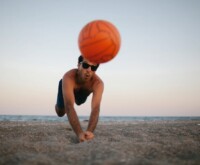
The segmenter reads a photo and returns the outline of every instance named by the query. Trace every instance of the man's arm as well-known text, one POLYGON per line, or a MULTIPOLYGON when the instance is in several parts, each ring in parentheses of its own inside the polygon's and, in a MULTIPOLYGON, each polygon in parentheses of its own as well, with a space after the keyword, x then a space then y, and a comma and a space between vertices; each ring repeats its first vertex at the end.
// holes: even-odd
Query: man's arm
POLYGON ((81 127, 78 117, 74 108, 75 98, 74 100, 73 85, 74 84, 71 78, 70 78, 65 75, 63 78, 63 95, 65 107, 65 111, 68 117, 68 119, 75 133, 81 142, 86 140, 84 134, 84 133, 81 127))
POLYGON ((94 131, 98 122, 99 115, 100 109, 100 105, 102 97, 104 86, 102 81, 101 81, 94 87, 94 91, 92 99, 92 108, 90 117, 88 126, 87 131, 91 132, 95 132, 94 131))

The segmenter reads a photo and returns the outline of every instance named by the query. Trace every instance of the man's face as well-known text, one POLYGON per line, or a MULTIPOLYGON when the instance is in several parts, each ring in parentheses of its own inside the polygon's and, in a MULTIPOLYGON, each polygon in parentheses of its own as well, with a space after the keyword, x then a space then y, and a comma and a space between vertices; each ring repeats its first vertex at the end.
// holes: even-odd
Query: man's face
POLYGON ((97 64, 90 62, 84 59, 83 62, 82 61, 79 65, 79 69, 80 75, 82 80, 86 82, 90 80, 91 80, 91 79, 97 68, 97 66, 96 68, 97 64))

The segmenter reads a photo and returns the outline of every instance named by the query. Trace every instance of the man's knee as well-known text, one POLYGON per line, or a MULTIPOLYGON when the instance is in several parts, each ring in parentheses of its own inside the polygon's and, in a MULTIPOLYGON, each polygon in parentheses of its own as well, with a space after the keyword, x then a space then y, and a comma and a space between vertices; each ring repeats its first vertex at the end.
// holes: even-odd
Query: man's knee
POLYGON ((63 117, 65 114, 65 108, 60 108, 56 105, 55 104, 55 109, 57 114, 59 117, 63 117))

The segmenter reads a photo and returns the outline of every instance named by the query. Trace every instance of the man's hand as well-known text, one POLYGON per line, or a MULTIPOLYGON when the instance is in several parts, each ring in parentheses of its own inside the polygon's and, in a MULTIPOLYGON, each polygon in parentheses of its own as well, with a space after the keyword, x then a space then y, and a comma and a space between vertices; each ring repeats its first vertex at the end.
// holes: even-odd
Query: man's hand
POLYGON ((92 132, 88 131, 87 132, 86 130, 85 135, 86 140, 92 140, 94 138, 94 134, 92 132))
POLYGON ((79 142, 83 142, 87 140, 85 136, 85 132, 83 132, 78 135, 79 141, 79 142))
POLYGON ((94 138, 94 134, 92 132, 88 131, 84 132, 83 132, 79 134, 78 139, 79 137, 79 142, 83 142, 88 140, 92 140, 94 138))

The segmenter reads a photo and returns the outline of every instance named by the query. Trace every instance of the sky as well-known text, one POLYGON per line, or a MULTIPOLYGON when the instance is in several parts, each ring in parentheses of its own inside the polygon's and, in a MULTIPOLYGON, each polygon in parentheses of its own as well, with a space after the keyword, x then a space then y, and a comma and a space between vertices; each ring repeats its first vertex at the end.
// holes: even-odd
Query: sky
MULTIPOLYGON (((89 22, 100 19, 109 21, 115 25, 119 31, 121 36, 121 47, 119 52, 115 58, 107 63, 101 65, 96 73, 99 75, 104 82, 105 87, 102 100, 100 115, 103 116, 200 116, 200 0, 100 0, 102 1, 91 0, 0 0, 0 110, 0 115, 56 115, 54 108, 56 103, 58 83, 64 73, 73 68, 77 68, 77 59, 80 54, 78 46, 78 36, 81 29, 89 22)), ((75 106, 78 115, 89 115, 91 111, 91 95, 83 106, 75 106)))

